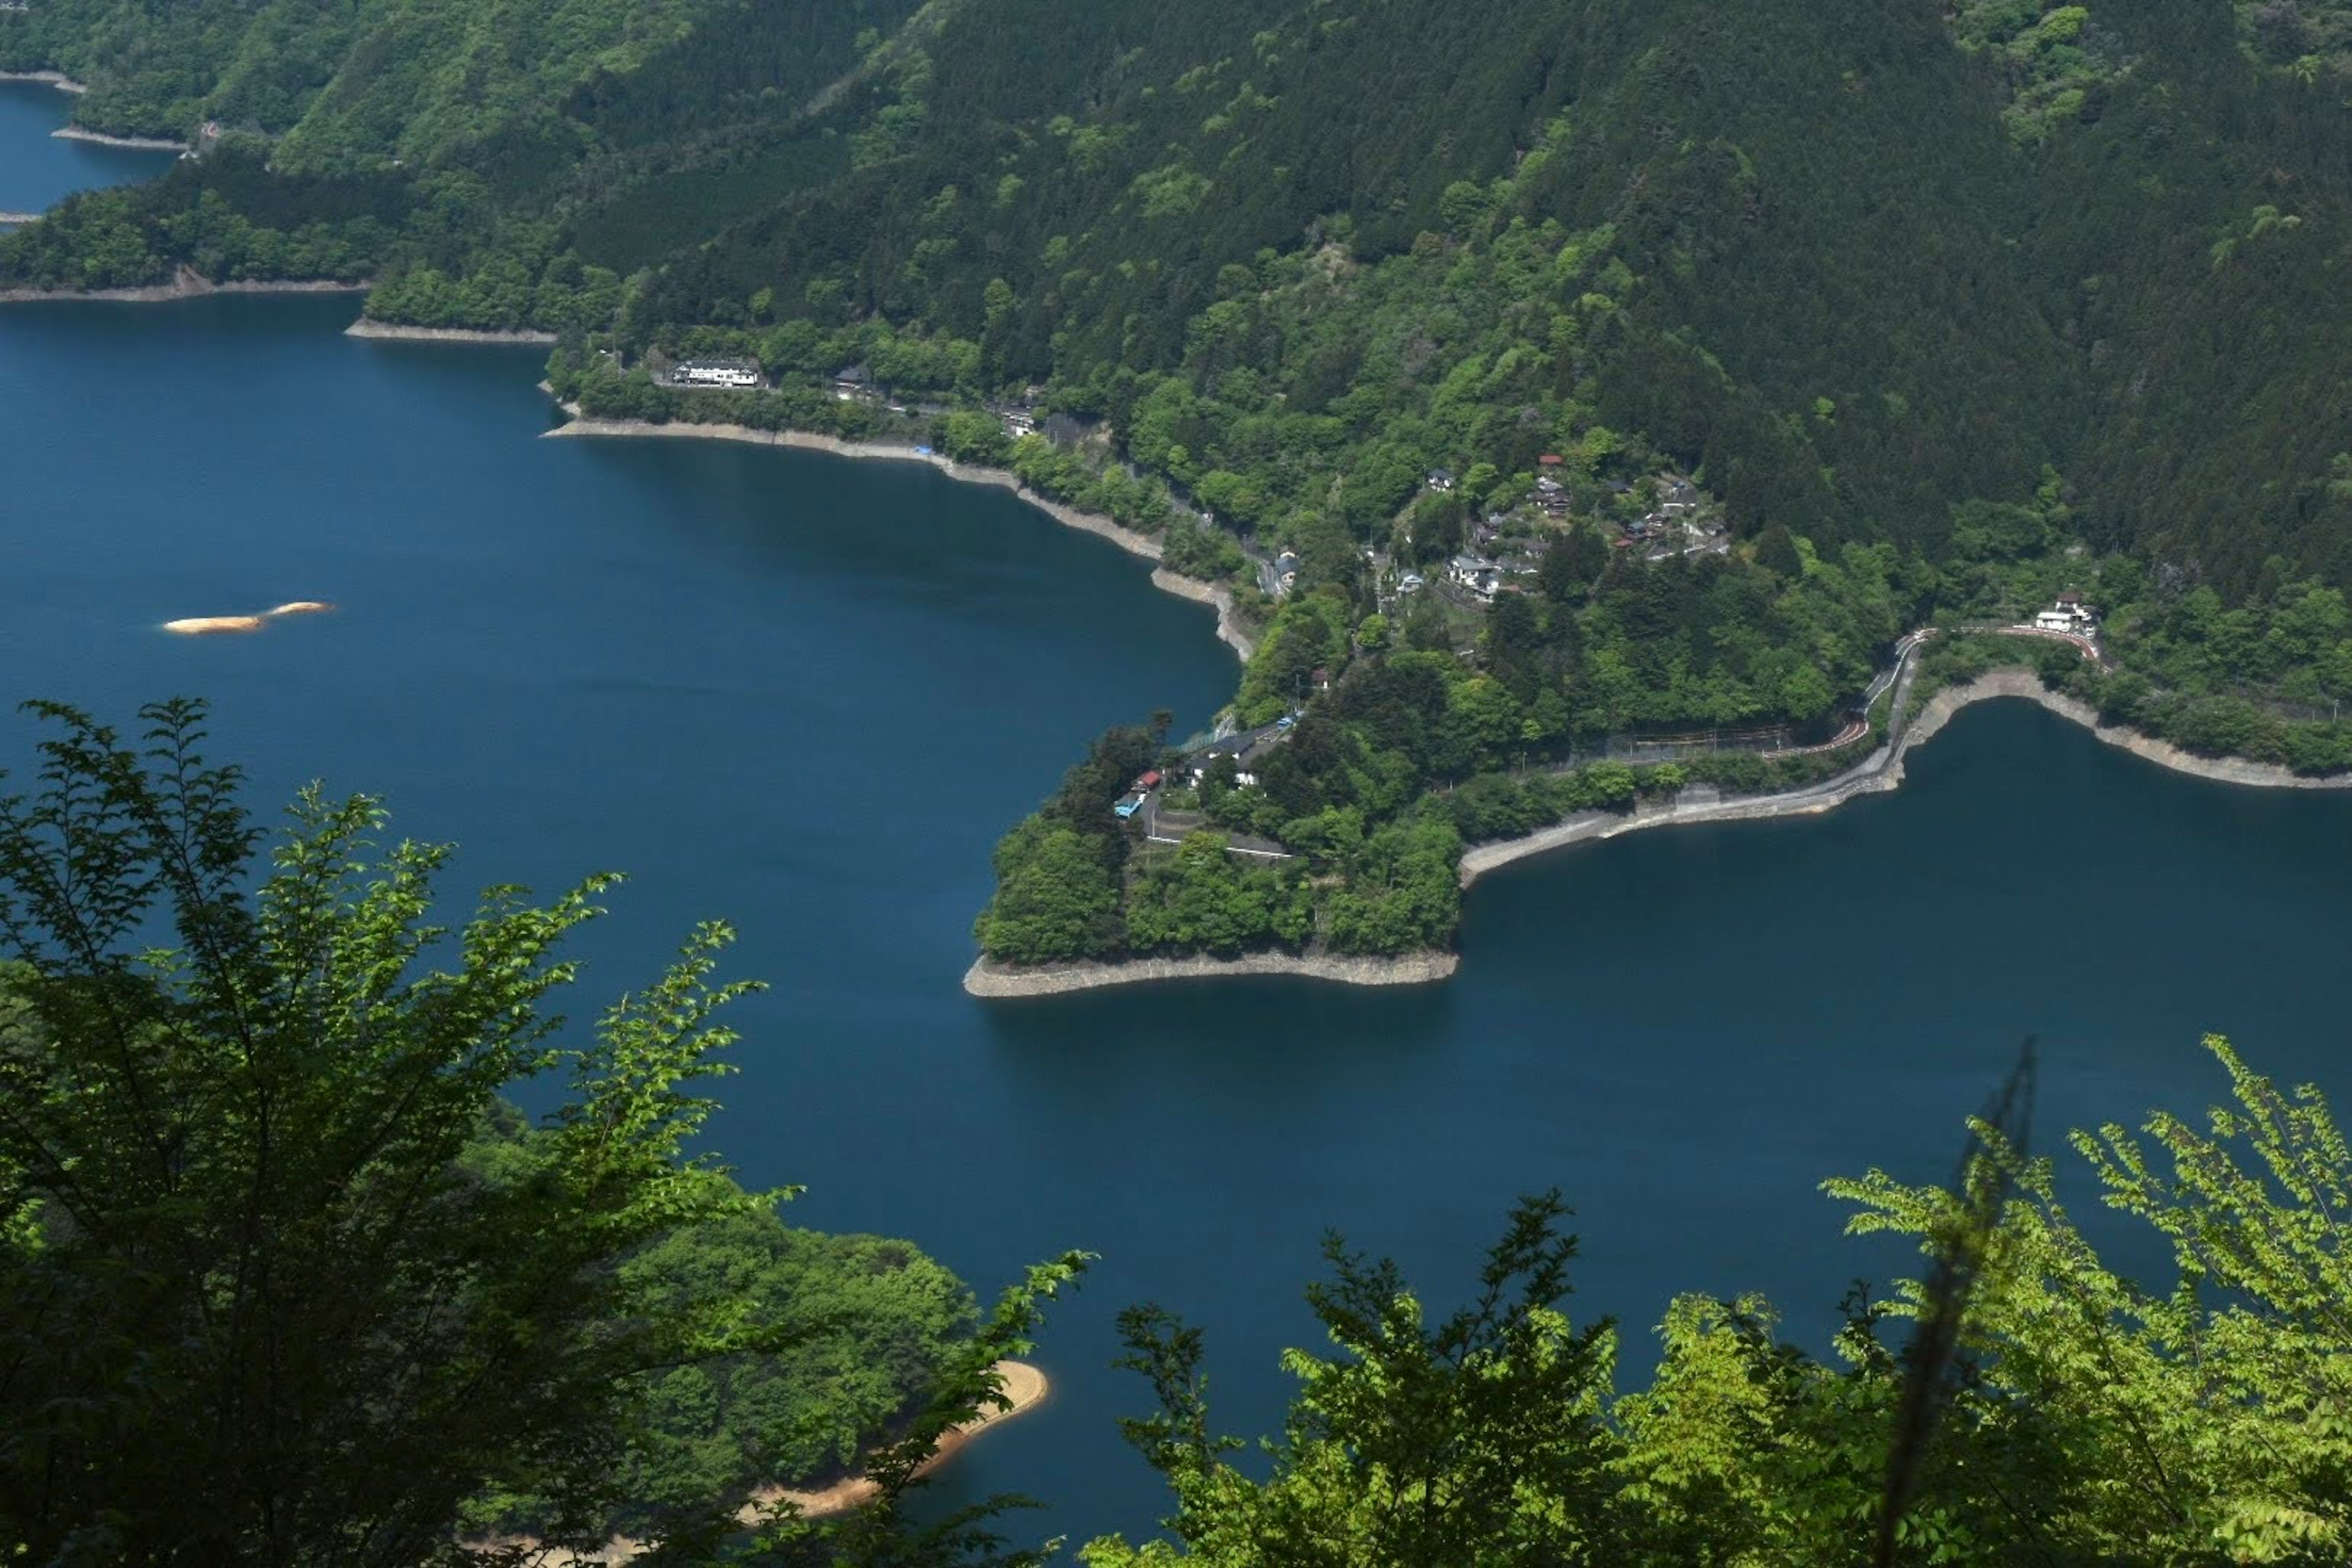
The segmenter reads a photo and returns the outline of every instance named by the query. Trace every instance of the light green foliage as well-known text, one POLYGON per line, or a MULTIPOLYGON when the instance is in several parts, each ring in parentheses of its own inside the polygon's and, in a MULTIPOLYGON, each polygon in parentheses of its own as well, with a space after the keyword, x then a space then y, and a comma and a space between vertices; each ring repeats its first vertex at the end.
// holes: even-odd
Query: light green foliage
POLYGON ((778 1525, 799 1562, 938 1568, 999 1561, 977 1525, 993 1505, 911 1527, 898 1500, 938 1435, 997 1394, 986 1369, 1025 1347, 1040 1305, 1084 1268, 1077 1254, 1039 1268, 977 1325, 965 1288, 906 1243, 786 1231, 772 1211, 788 1192, 746 1193, 700 1145, 732 1036, 721 1010, 752 986, 715 978, 727 929, 698 927, 677 962, 590 1020, 556 1014, 575 971, 562 949, 618 879, 601 875, 548 904, 492 886, 462 925, 439 924, 447 847, 385 840, 380 805, 304 792, 274 838, 243 815, 235 772, 203 761, 200 707, 156 705, 137 742, 48 704, 37 793, 0 800, 0 907, 8 912, 0 1010, 0 1333, 10 1352, 0 1391, 0 1525, 24 1562, 511 1562, 511 1550, 469 1532, 524 1524, 552 1548, 600 1549, 616 1523, 685 1560, 709 1561, 755 1486, 846 1464, 871 1440, 882 1501, 856 1521, 778 1525), (546 1108, 530 1123, 501 1097, 519 1087, 546 1108))
MULTIPOLYGON (((768 1353, 805 1333, 784 1303, 719 1274, 655 1279, 633 1262, 684 1228, 772 1226, 774 1195, 744 1193, 710 1155, 691 1153, 711 1106, 701 1091, 734 1037, 717 1015, 749 985, 713 980, 725 928, 698 928, 677 963, 591 1024, 566 1027, 549 1010, 574 972, 560 947, 616 879, 600 876, 547 906, 496 887, 461 928, 434 922, 446 847, 381 841, 381 807, 306 793, 268 852, 236 802, 236 774, 203 763, 199 709, 153 708, 136 744, 68 710, 48 708, 42 792, 0 804, 0 894, 9 910, 14 1030, 0 1053, 0 1212, 12 1222, 0 1260, 0 1322, 14 1351, 0 1461, 0 1511, 37 1562, 81 1530, 131 1560, 198 1538, 237 1558, 328 1562, 380 1551, 423 1559, 450 1541, 467 1498, 527 1484, 554 1537, 596 1532, 649 1407, 646 1372, 768 1353), (526 1141, 481 1145, 503 1090, 537 1079, 552 1107, 526 1141)), ((674 1499, 680 1529, 724 1503, 723 1489, 674 1499)))
MULTIPOLYGON (((2042 1482, 2055 1495, 2044 1529, 2082 1553, 2148 1561, 2307 1562, 2340 1555, 2352 1536, 2352 1268, 2340 1241, 2352 1205, 2352 1152, 2315 1089, 2285 1092, 2249 1068, 2222 1038, 2207 1042, 2230 1076, 2235 1105, 2213 1110, 2204 1130, 2159 1111, 2137 1136, 2115 1124, 2069 1140, 2099 1178, 2105 1205, 2151 1228, 2167 1243, 2177 1280, 2151 1288, 2119 1274, 2101 1259, 2054 1195, 2052 1163, 2023 1160, 1987 1129, 1977 1130, 1993 1160, 2011 1164, 2019 1194, 2003 1215, 1994 1265, 1969 1314, 1969 1342, 1991 1373, 1989 1388, 1962 1401, 1952 1415, 1977 1442, 2014 1441, 2027 1426, 2065 1458, 2042 1482)), ((1950 1216, 1950 1194, 1903 1185, 1878 1173, 1825 1189, 1858 1207, 1851 1229, 1915 1237, 1931 1247, 1950 1216)), ((1890 1309, 1906 1316, 1919 1310, 1919 1289, 1907 1286, 1890 1309)))
POLYGON ((1683 1296, 1664 1310, 1658 1368, 1645 1385, 1612 1397, 1609 1326, 1573 1331, 1560 1310, 1572 1244, 1556 1237, 1557 1198, 1524 1204, 1468 1307, 1437 1325, 1394 1268, 1329 1247, 1335 1280, 1308 1293, 1336 1353, 1284 1356, 1299 1386, 1282 1436, 1265 1444, 1271 1472, 1235 1464, 1207 1419, 1200 1335, 1155 1308, 1128 1313, 1129 1365, 1146 1375, 1159 1408, 1127 1435, 1171 1483, 1173 1542, 1095 1542, 1081 1555, 1090 1568, 1381 1567, 1403 1563, 1841 1568, 1855 1563, 2332 1563, 2352 1532, 2352 1390, 2344 1225, 2352 1207, 2352 1151, 2315 1092, 2282 1093, 2215 1039, 2236 1100, 2200 1129, 2159 1113, 2138 1138, 2114 1126, 2071 1140, 2097 1175, 2107 1205, 2164 1240, 2174 1278, 2137 1283, 2105 1264, 2054 1198, 2049 1161, 2027 1161, 1983 1124, 1963 1190, 1988 1195, 1980 1209, 1943 1188, 1906 1186, 1876 1173, 1828 1189, 1857 1207, 1853 1230, 1909 1237, 1939 1261, 1973 1235, 1986 1260, 1967 1294, 1906 1282, 1889 1304, 1853 1299, 1829 1362, 1780 1341, 1769 1303, 1683 1296), (1929 1307, 1959 1311, 1959 1361, 1948 1374, 1889 1335, 1929 1307), (1873 1554, 1899 1452, 1911 1452, 1890 1558, 1873 1554), (1897 1439, 1924 1377, 1937 1380, 1926 1444, 1905 1449, 1897 1439))
POLYGON ((1556 1196, 1522 1204, 1504 1238, 1489 1251, 1474 1303, 1433 1323, 1393 1265, 1349 1253, 1335 1237, 1325 1248, 1334 1279, 1310 1287, 1307 1299, 1330 1343, 1328 1352, 1287 1352, 1283 1365, 1301 1384, 1282 1438, 1270 1444, 1274 1478, 1260 1483, 1223 1458, 1239 1442, 1211 1436, 1201 1373, 1202 1337, 1157 1308, 1123 1314, 1129 1365, 1147 1376, 1162 1404, 1155 1416, 1123 1423, 1129 1438, 1169 1480, 1179 1508, 1171 1523, 1181 1547, 1097 1540, 1080 1555, 1089 1568, 1152 1568, 1182 1561, 1237 1568, 1268 1565, 1483 1564, 1593 1562, 1607 1490, 1601 1413, 1614 1342, 1606 1325, 1576 1329, 1561 1308, 1573 1244, 1552 1228, 1562 1209, 1556 1196))
POLYGON ((1345 664, 1350 643, 1346 619, 1349 606, 1344 599, 1309 594, 1287 600, 1261 640, 1246 668, 1235 702, 1236 713, 1245 725, 1266 724, 1303 702, 1311 693, 1311 677, 1318 668, 1337 673, 1345 664))
POLYGON ((1182 165, 1172 165, 1137 175, 1133 187, 1142 216, 1150 219, 1181 216, 1192 212, 1206 198, 1212 187, 1209 178, 1182 165))

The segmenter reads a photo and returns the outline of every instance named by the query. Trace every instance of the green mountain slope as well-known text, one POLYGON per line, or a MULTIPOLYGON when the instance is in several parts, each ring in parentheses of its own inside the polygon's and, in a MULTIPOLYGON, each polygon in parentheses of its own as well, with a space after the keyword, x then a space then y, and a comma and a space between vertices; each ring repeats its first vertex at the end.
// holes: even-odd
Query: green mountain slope
MULTIPOLYGON (((187 11, 180 79, 162 83, 128 0, 63 0, 52 10, 0 14, 0 61, 89 71, 92 114, 191 115, 267 102, 156 185, 83 196, 0 246, 0 281, 66 289, 158 281, 184 263, 213 278, 372 277, 369 313, 395 323, 556 331, 552 384, 596 416, 711 420, 927 442, 1160 537, 1174 569, 1226 580, 1264 633, 1235 710, 1260 723, 1331 688, 1259 779, 1203 784, 1206 822, 1288 846, 1322 891, 1130 857, 1108 803, 1154 751, 1144 731, 1106 743, 1001 858, 1007 888, 1046 888, 1055 919, 992 910, 991 949, 1024 957, 1312 942, 1382 951, 1446 941, 1458 842, 1680 786, 1682 776, 1521 785, 1627 734, 1736 729, 1825 740, 1906 628, 2018 621, 2071 591, 2102 609, 2107 665, 2048 670, 2116 722, 2314 773, 2351 768, 2352 459, 2342 366, 2352 362, 2351 4, 1888 0, 1506 0, 1477 9, 1410 0, 686 1, 642 11, 580 0, 368 0, 348 14, 187 11), (676 392, 648 370, 711 353, 758 361, 772 385, 744 393, 676 392), (1029 398, 1071 424, 1013 442, 986 405, 1029 398), (1480 589, 1454 556, 1475 547, 1509 555, 1480 589), (828 379, 856 364, 883 391, 836 400, 828 379)), ((1726 788, 1792 776, 1716 760, 1726 788)), ((1948 653, 1958 674, 2015 647, 1948 653)))

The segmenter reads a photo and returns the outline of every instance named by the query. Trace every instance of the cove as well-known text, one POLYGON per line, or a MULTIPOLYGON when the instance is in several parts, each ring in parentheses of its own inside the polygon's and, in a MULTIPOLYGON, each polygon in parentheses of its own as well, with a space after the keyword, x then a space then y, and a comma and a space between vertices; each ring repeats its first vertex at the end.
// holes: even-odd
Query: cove
MULTIPOLYGON (((305 778, 390 795, 398 832, 463 845, 455 890, 511 878, 549 891, 594 868, 634 872, 586 942, 586 1005, 642 980, 694 918, 738 923, 737 969, 775 983, 736 1019, 746 1036, 713 1137, 753 1184, 806 1183, 796 1223, 910 1236, 986 1292, 1030 1258, 1075 1245, 1105 1257, 1040 1347, 1055 1400, 973 1447, 940 1479, 946 1500, 1019 1489, 1052 1501, 1023 1533, 1147 1531, 1164 1500, 1111 1425, 1141 1406, 1139 1384, 1108 1369, 1119 1306, 1160 1300, 1206 1329, 1219 1423, 1270 1430, 1288 1389, 1273 1358, 1312 1331, 1298 1297, 1325 1226, 1401 1260, 1433 1300, 1454 1300, 1515 1194, 1559 1185, 1580 1209, 1577 1312, 1620 1318, 1632 1376, 1650 1361, 1647 1331, 1675 1290, 1766 1291, 1818 1347, 1848 1279, 1908 1268, 1900 1254, 1844 1240, 1816 1181, 1876 1164, 1917 1180, 1949 1171, 1960 1129, 2029 1031, 2043 1040, 2039 1146, 2067 1126, 2204 1106, 2222 1092, 2197 1037, 2225 1029, 2263 1071, 2352 1097, 2332 978, 2352 932, 2352 804, 2334 795, 2244 790, 2168 774, 2021 702, 1972 708, 1909 759, 1905 787, 1813 819, 1674 828, 1570 849, 1486 876, 1470 896, 1460 974, 1444 987, 1381 994, 1281 979, 1178 984, 988 1006, 959 990, 993 840, 1097 728, 1166 706, 1194 726, 1231 692, 1234 668, 1206 609, 1153 592, 1145 565, 993 491, 914 467, 697 442, 543 442, 537 351, 352 342, 350 300, 215 298, 163 306, 37 305, 0 309, 0 517, 12 568, 0 585, 0 697, 58 696, 124 721, 137 702, 183 691, 214 699, 215 751, 246 763, 265 812, 305 778), (244 637, 168 637, 161 622, 303 598, 342 606, 244 637)), ((0 721, 0 758, 22 767, 29 727, 0 721)))
POLYGON ((130 183, 163 173, 177 154, 173 153, 121 148, 54 138, 49 133, 68 122, 74 99, 45 82, 0 82, 0 212, 38 213, 78 189, 130 183))

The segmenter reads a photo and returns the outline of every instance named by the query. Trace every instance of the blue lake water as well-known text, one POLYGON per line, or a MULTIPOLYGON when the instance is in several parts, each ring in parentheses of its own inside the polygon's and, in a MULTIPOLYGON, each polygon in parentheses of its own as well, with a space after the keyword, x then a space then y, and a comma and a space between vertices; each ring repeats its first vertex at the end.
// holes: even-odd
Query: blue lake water
MULTIPOLYGON (((983 1005, 959 990, 993 842, 1099 728, 1167 706, 1195 725, 1227 695, 1235 671, 1204 610, 1155 593, 1140 563, 1012 500, 919 468, 709 443, 549 441, 533 353, 348 341, 349 300, 218 298, 171 305, 0 309, 0 698, 62 697, 125 721, 137 702, 180 692, 214 700, 217 749, 247 763, 260 802, 310 779, 389 795, 404 833, 462 843, 459 881, 559 885, 604 867, 635 874, 586 943, 590 997, 635 984, 695 918, 735 921, 740 969, 775 983, 750 1004, 715 1139, 753 1184, 806 1183, 796 1223, 910 1236, 987 1292, 1028 1260, 1076 1245, 1105 1256, 1040 1349, 1058 1396, 944 1472, 950 1498, 1020 1489, 1053 1501, 1038 1531, 1148 1531, 1164 1501, 1112 1427, 1142 1390, 1109 1367, 1118 1307, 1157 1299, 1207 1328, 1219 1418, 1250 1433, 1272 1426, 1286 1392, 1275 1355, 1313 1331, 1298 1295, 1327 1226, 1402 1260, 1433 1297, 1455 1298, 1515 1194, 1559 1185, 1580 1208, 1579 1310, 1620 1318, 1635 1373, 1672 1292, 1766 1290, 1818 1344, 1848 1279, 1901 1268, 1901 1255, 1845 1239, 1817 1181, 1875 1165, 1929 1180, 1952 1167, 1960 1131, 2030 1031, 2043 1039, 2042 1142, 2065 1126, 2205 1105, 2222 1089, 2198 1037, 2226 1030, 2267 1070, 2352 1096, 2336 973, 2352 936, 2352 798, 2231 788, 2162 773, 2022 703, 1973 709, 1915 757, 1906 788, 1820 818, 1641 834, 1496 872, 1469 897, 1461 974, 1444 988, 1381 994, 1278 980, 1196 984, 983 1005), (163 619, 253 610, 295 597, 343 606, 248 637, 175 638, 163 619)), ((0 752, 20 761, 29 730, 0 719, 0 752)))
POLYGON ((0 82, 0 212, 39 212, 74 190, 127 183, 153 175, 170 165, 175 153, 118 148, 51 137, 50 132, 68 122, 73 98, 45 83, 0 82))

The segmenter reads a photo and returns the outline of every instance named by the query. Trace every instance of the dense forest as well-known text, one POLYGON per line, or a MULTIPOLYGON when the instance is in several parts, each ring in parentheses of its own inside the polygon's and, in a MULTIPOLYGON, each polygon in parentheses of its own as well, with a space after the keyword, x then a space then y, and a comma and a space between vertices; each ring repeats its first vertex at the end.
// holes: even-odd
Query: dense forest
POLYGON ((589 417, 717 421, 925 444, 1154 536, 1172 569, 1224 584, 1262 632, 1234 721, 1305 715, 1261 778, 1194 791, 1194 830, 1291 851, 1279 872, 1143 850, 1108 812, 1126 782, 1058 803, 1008 839, 982 945, 1007 961, 1307 944, 1376 952, 1447 940, 1453 902, 1435 884, 1462 838, 1703 783, 1730 788, 1807 772, 1725 752, 1633 784, 1584 768, 1609 738, 1772 730, 1801 749, 1835 729, 1899 635, 1917 626, 2020 620, 2063 592, 2096 605, 2110 668, 2048 671, 2117 723, 2315 774, 2352 768, 2340 703, 2351 688, 2352 452, 2342 366, 2352 351, 2352 6, 2336 0, 1962 0, 1953 5, 1513 0, 1477 9, 1384 0, 1222 4, 687 0, 649 10, 578 0, 180 7, 157 27, 134 0, 59 0, 0 16, 0 67, 57 67, 89 79, 80 115, 102 129, 220 132, 157 183, 79 196, 0 245, 0 284, 79 289, 203 277, 372 279, 367 311, 390 322, 560 333, 551 384, 589 417), (1476 605, 1438 591, 1456 552, 1508 544, 1526 568, 1476 605), (679 392, 659 372, 695 353, 757 362, 757 392, 679 392), (1101 867, 1034 921, 1016 891, 1073 869, 1079 848, 1101 867), (1010 434, 990 411, 1016 404, 1064 422, 1057 439, 1010 434), (1260 562, 1297 563, 1274 594, 1260 562))
MULTIPOLYGON (((0 985, 0 1542, 21 1563, 524 1563, 624 1529, 664 1562, 896 1568, 1036 1568, 1053 1550, 1010 1544, 1009 1498, 927 1517, 906 1505, 940 1432, 987 1404, 995 1358, 1027 1347, 1041 1306, 1086 1265, 1076 1253, 1038 1267, 982 1315, 961 1286, 901 1243, 791 1232, 699 1146, 740 984, 715 977, 727 932, 706 926, 654 984, 581 1026, 556 1015, 574 973, 562 949, 609 879, 543 905, 499 889, 460 931, 430 923, 445 849, 380 845, 381 808, 306 794, 268 847, 239 805, 237 776, 200 755, 202 710, 169 703, 133 738, 53 707, 38 791, 0 801, 0 891, 9 960, 0 985), (869 1508, 833 1520, 738 1511, 753 1482, 856 1458, 883 1488, 869 1508), (535 1083, 547 1110, 525 1118, 508 1091, 535 1083)), ((1965 1134, 1949 1185, 1909 1185, 1875 1172, 1824 1184, 1853 1231, 1916 1242, 1921 1278, 1850 1292, 1827 1360, 1779 1339, 1771 1302, 1685 1296, 1663 1306, 1658 1364, 1646 1384, 1621 1381, 1619 1325, 1571 1315, 1576 1249, 1558 1193, 1522 1200, 1457 1308, 1425 1300, 1393 1266, 1333 1239, 1307 1299, 1328 1342, 1285 1358, 1298 1388, 1285 1426, 1252 1456, 1211 1421, 1202 1333, 1155 1303, 1121 1315, 1140 1414, 1122 1426, 1171 1489, 1161 1535, 1085 1544, 1090 1568, 1759 1563, 2321 1564, 2352 1550, 2352 1281, 2342 1243, 2352 1152, 2317 1092, 2276 1086, 2213 1038, 2230 1100, 2198 1122, 2162 1113, 2069 1139, 2110 1210, 2150 1233, 2164 1278, 2120 1273, 2057 1199, 2058 1160, 2032 1152, 2032 1048, 1965 1134)), ((1097 748, 1113 773, 1155 738, 1148 728, 1097 748)))
MULTIPOLYGON (((1036 1306, 1081 1260, 1048 1264, 983 1319, 966 1286, 906 1242, 790 1229, 776 1212, 789 1193, 749 1193, 696 1144, 732 1040, 720 1014, 749 985, 715 978, 728 931, 698 928, 677 961, 585 1026, 557 1012, 575 972, 562 945, 617 879, 599 877, 546 905, 496 888, 462 928, 436 923, 446 847, 386 840, 380 805, 305 793, 268 843, 242 808, 237 771, 205 760, 199 705, 154 707, 130 738, 69 710, 45 707, 44 787, 0 807, 0 1542, 17 1563, 408 1563, 445 1560, 462 1534, 492 1561, 523 1540, 599 1548, 616 1532, 688 1547, 740 1532, 738 1513, 760 1489, 868 1468, 898 1489, 943 1429, 992 1396, 986 1369, 1019 1346, 1036 1306), (512 1098, 527 1091, 549 1109, 526 1118, 512 1098)), ((776 1517, 774 1547, 828 1563, 867 1528, 776 1517)))

